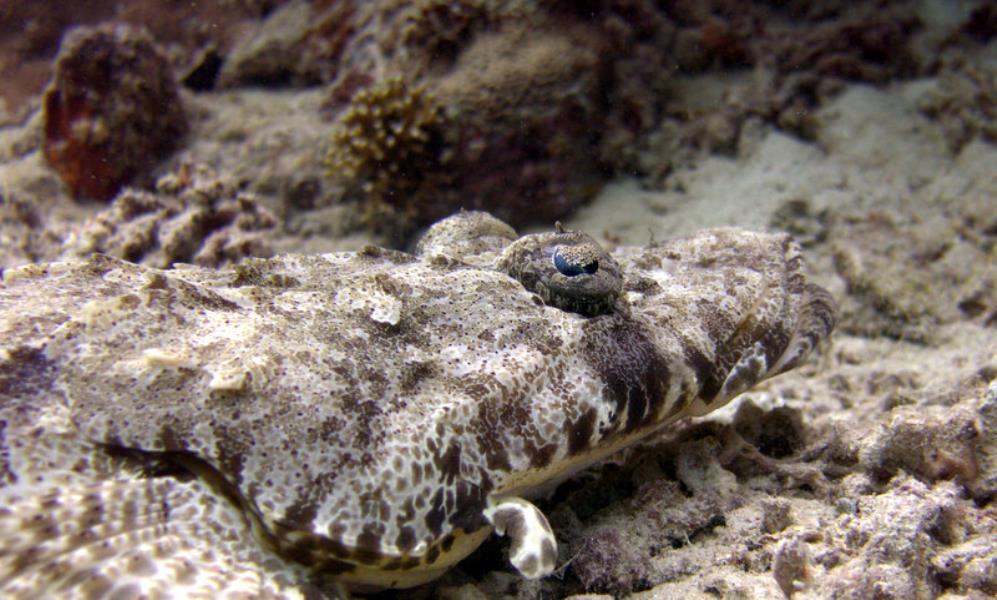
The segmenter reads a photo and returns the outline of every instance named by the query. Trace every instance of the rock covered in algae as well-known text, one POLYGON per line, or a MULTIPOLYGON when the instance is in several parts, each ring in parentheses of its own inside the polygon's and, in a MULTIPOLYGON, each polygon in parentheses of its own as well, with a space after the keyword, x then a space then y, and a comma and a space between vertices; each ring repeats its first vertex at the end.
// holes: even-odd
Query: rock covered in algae
POLYGON ((587 27, 578 26, 537 36, 524 29, 480 34, 466 43, 450 68, 443 75, 414 78, 406 72, 373 82, 352 95, 338 116, 330 143, 329 174, 367 204, 367 211, 399 221, 403 229, 432 222, 458 209, 487 209, 514 225, 553 220, 564 216, 596 192, 600 178, 596 143, 605 114, 602 97, 606 82, 599 35, 587 27))

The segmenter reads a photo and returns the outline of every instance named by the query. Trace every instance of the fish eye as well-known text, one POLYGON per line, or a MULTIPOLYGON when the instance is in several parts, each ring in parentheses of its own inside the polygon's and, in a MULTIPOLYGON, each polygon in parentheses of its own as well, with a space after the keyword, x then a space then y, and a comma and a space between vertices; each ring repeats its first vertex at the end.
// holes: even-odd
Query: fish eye
POLYGON ((496 262, 496 268, 518 280, 525 289, 536 294, 545 305, 591 318, 613 312, 622 291, 623 277, 619 265, 589 235, 556 227, 556 232, 525 235, 508 245, 496 262))
POLYGON ((599 264, 597 259, 591 259, 586 261, 580 256, 571 256, 569 252, 566 252, 564 247, 559 247, 554 249, 553 258, 553 262, 556 269, 562 274, 568 277, 573 277, 584 274, 591 275, 598 271, 599 264))

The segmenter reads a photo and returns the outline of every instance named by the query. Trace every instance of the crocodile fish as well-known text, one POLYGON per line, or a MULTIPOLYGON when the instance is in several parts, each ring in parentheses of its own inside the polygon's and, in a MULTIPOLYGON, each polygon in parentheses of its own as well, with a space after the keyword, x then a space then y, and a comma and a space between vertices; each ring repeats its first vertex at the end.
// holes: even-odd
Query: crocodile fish
POLYGON ((788 235, 716 228, 683 238, 607 252, 587 234, 563 229, 519 237, 511 227, 483 212, 462 212, 431 227, 412 254, 369 246, 357 252, 254 259, 223 271, 180 265, 161 271, 98 254, 81 261, 29 265, 5 270, 0 288, 0 597, 31 597, 308 597, 419 585, 440 576, 494 533, 507 536, 510 566, 528 579, 546 576, 557 566, 557 541, 544 515, 529 499, 559 481, 685 416, 706 414, 761 381, 799 365, 834 326, 836 305, 825 290, 805 280, 799 248, 788 235))

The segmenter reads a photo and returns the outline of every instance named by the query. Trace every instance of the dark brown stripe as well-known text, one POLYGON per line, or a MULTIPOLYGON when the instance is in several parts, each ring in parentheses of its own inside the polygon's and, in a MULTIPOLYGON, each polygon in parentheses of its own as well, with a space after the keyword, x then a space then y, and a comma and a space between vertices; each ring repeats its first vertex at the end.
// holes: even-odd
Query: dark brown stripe
POLYGON ((653 342, 645 333, 647 327, 620 314, 614 314, 592 318, 585 322, 582 352, 585 359, 606 385, 608 400, 614 403, 616 421, 614 430, 624 432, 630 432, 652 421, 666 398, 670 375, 668 364, 658 353, 653 342), (628 415, 625 424, 618 421, 625 410, 628 415))
POLYGON ((450 523, 452 527, 463 529, 468 532, 477 530, 486 525, 483 513, 485 507, 487 494, 491 491, 492 485, 486 476, 482 475, 482 481, 479 486, 465 481, 458 482, 456 489, 456 509, 451 516, 450 523))
POLYGON ((442 531, 442 526, 446 518, 444 506, 444 491, 441 487, 435 494, 431 502, 431 506, 425 518, 425 522, 427 527, 434 535, 439 536, 442 531))
POLYGON ((558 446, 554 443, 548 443, 536 448, 527 447, 527 450, 530 454, 530 465, 534 468, 541 468, 549 464, 552 460, 558 446))
POLYGON ((316 570, 324 574, 333 575, 339 575, 351 572, 355 569, 355 565, 347 562, 334 559, 323 559, 317 566, 316 570))
POLYGON ((402 526, 396 540, 396 545, 402 552, 407 553, 413 549, 416 543, 416 538, 415 531, 411 526, 402 526))
POLYGON ((443 476, 444 481, 448 484, 452 484, 457 479, 460 474, 461 456, 461 447, 459 443, 456 439, 452 439, 449 444, 445 453, 434 457, 434 462, 437 469, 443 476))
POLYGON ((597 418, 597 411, 592 407, 581 416, 577 421, 566 423, 565 428, 568 433, 568 451, 569 455, 575 455, 585 450, 589 447, 591 437, 594 431, 597 418))
POLYGON ((368 522, 363 527, 360 534, 357 539, 356 546, 351 556, 351 558, 363 563, 373 564, 379 561, 383 556, 381 549, 381 540, 386 529, 385 524, 378 522, 368 522))

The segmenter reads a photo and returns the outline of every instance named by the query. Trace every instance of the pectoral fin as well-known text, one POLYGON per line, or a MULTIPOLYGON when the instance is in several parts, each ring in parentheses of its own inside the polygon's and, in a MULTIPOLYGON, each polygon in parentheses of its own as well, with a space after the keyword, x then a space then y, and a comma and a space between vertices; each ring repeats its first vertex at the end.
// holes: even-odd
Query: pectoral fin
POLYGON ((507 535, 511 541, 509 556, 510 562, 523 577, 534 579, 548 575, 555 569, 557 555, 557 545, 555 537, 545 516, 537 507, 522 498, 514 497, 491 499, 483 515, 492 524, 499 535, 507 535))

